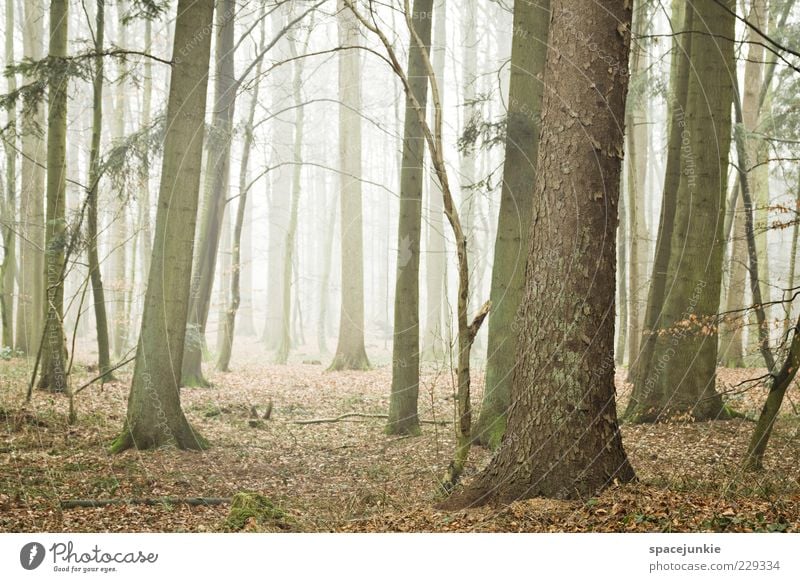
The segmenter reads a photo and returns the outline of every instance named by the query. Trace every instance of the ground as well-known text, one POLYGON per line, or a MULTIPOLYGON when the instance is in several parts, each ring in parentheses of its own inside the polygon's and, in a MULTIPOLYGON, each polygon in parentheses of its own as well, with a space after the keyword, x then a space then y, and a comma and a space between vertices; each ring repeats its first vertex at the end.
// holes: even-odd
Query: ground
MULTIPOLYGON (((119 382, 87 388, 76 399, 78 423, 67 424, 67 398, 37 391, 29 408, 21 408, 28 373, 25 360, 0 361, 0 531, 229 531, 235 529, 271 531, 800 531, 800 419, 791 401, 786 403, 770 445, 764 473, 742 473, 739 465, 754 424, 744 419, 722 422, 623 426, 624 443, 640 482, 612 488, 597 497, 573 503, 539 499, 448 514, 434 509, 437 480, 443 475, 454 445, 451 426, 444 423, 453 419, 452 379, 446 370, 427 365, 420 396, 420 416, 427 421, 420 437, 385 436, 383 419, 356 417, 333 423, 299 425, 296 421, 335 417, 350 412, 380 415, 387 410, 391 367, 381 366, 367 372, 328 372, 319 364, 270 365, 263 353, 237 362, 234 373, 209 373, 214 387, 183 389, 181 400, 190 422, 213 444, 206 452, 157 451, 108 454, 108 446, 123 424, 130 375, 121 372, 119 382), (256 502, 270 508, 265 518, 229 519, 230 505, 203 506, 118 504, 95 508, 60 509, 60 501, 72 499, 230 497, 242 492, 260 494, 256 502), (262 416, 271 400, 273 406, 271 420, 251 419, 252 406, 262 416)), ((758 370, 721 370, 719 385, 736 409, 755 416, 765 393, 759 386, 742 394, 737 382, 761 374, 758 370)), ((465 480, 487 463, 491 453, 474 447, 465 480)), ((622 369, 616 376, 621 408, 629 393, 622 369)), ((96 373, 77 365, 77 385, 96 373)), ((479 402, 482 378, 477 374, 473 401, 479 402)), ((797 402, 800 391, 794 386, 788 396, 797 402)))

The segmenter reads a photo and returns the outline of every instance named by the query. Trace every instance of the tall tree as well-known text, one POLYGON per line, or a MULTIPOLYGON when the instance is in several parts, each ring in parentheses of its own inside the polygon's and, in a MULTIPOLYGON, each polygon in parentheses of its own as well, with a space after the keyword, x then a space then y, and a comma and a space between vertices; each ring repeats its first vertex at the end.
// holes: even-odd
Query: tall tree
POLYGON ((214 0, 179 0, 175 25, 172 71, 168 98, 165 140, 155 228, 155 237, 133 376, 124 429, 111 448, 117 452, 133 447, 147 449, 169 444, 182 448, 197 449, 205 445, 204 440, 190 427, 181 408, 179 389, 185 338, 202 157, 214 0))
MULTIPOLYGON (((67 235, 65 211, 66 207, 66 184, 67 90, 68 78, 63 72, 62 67, 53 67, 48 83, 48 113, 46 207, 45 252, 45 324, 47 331, 43 337, 41 370, 38 388, 61 392, 66 390, 66 348, 63 324, 65 250, 67 235)), ((52 0, 50 4, 50 31, 49 58, 55 62, 65 62, 67 55, 68 25, 68 0, 52 0)))
POLYGON ((188 326, 189 340, 185 344, 186 351, 183 361, 183 385, 188 386, 205 386, 209 384, 202 372, 202 355, 205 344, 205 333, 210 306, 219 245, 228 196, 230 165, 230 150, 237 84, 234 69, 234 24, 235 0, 222 0, 217 14, 214 97, 214 105, 211 128, 207 140, 203 212, 198 239, 198 250, 193 272, 188 326))
MULTIPOLYGON (((46 145, 38 130, 44 126, 44 106, 37 103, 28 117, 21 120, 23 128, 28 124, 28 129, 22 131, 21 142, 22 153, 21 160, 20 213, 22 218, 20 244, 19 289, 18 297, 15 346, 17 350, 29 354, 37 354, 43 322, 44 274, 44 202, 45 161, 44 156, 46 145)), ((45 13, 41 0, 24 1, 23 57, 37 62, 42 57, 45 13)), ((34 79, 27 77, 24 82, 29 83, 34 79)))
MULTIPOLYGON (((444 335, 443 320, 446 250, 445 245, 443 203, 442 189, 435 172, 430 172, 428 192, 426 251, 425 269, 426 293, 426 312, 423 345, 423 357, 427 359, 441 360, 445 354, 443 337, 444 335)), ((435 18, 431 56, 433 72, 440 87, 445 87, 445 64, 447 37, 447 0, 436 0, 434 7, 435 18)), ((442 102, 441 106, 445 108, 445 91, 441 92, 440 98, 442 102)))
MULTIPOLYGON (((388 422, 386 430, 387 434, 416 434, 420 432, 418 412, 420 336, 419 321, 419 271, 424 151, 423 130, 410 96, 406 95, 400 189, 400 205, 398 235, 398 252, 394 310, 394 336, 392 360, 392 382, 388 422)), ((408 57, 407 75, 411 90, 420 107, 424 110, 427 104, 427 75, 423 51, 428 52, 431 39, 431 16, 433 9, 433 0, 414 0, 410 22, 422 44, 412 35, 408 57)))
MULTIPOLYGON (((673 37, 669 79, 667 156, 656 246, 646 307, 639 353, 635 360, 630 363, 630 373, 635 389, 641 390, 650 375, 656 338, 662 317, 662 308, 669 284, 668 271, 678 198, 678 191, 682 170, 682 157, 685 153, 682 144, 685 123, 686 105, 692 36, 684 33, 692 29, 693 10, 681 0, 673 0, 671 20, 676 33, 673 37)), ((628 405, 625 414, 633 413, 635 406, 628 405)), ((636 396, 632 401, 638 400, 638 391, 636 396)))
POLYGON ((617 216, 627 81, 630 11, 628 1, 582 4, 580 12, 572 12, 568 0, 553 0, 544 80, 548 89, 542 99, 542 124, 524 290, 517 322, 519 331, 507 431, 499 452, 473 483, 443 504, 448 508, 533 497, 586 498, 617 481, 625 482, 635 478, 623 448, 616 415, 614 380, 614 312, 617 216), (593 43, 575 42, 576 38, 593 38, 593 43))
MULTIPOLYGON (((262 71, 262 59, 259 59, 255 70, 253 91, 247 116, 244 123, 244 140, 239 171, 239 197, 233 235, 233 242, 231 266, 230 296, 221 326, 223 334, 216 368, 221 371, 229 371, 230 362, 235 334, 237 314, 242 300, 242 275, 244 270, 242 249, 250 185, 249 164, 254 141, 254 123, 255 113, 259 99, 259 89, 262 71)), ((264 9, 263 4, 261 10, 260 38, 258 47, 259 53, 263 52, 265 45, 265 26, 264 9)), ((252 328, 252 318, 248 322, 252 328)), ((253 318, 248 312, 247 317, 253 318)), ((244 244, 250 244, 248 239, 244 244)), ((249 289, 244 292, 249 295, 249 289)))
POLYGON ((100 150, 102 130, 104 72, 102 52, 104 48, 105 22, 105 0, 97 0, 94 37, 95 43, 93 90, 93 110, 91 144, 89 164, 89 170, 87 214, 87 250, 95 317, 98 352, 98 365, 101 373, 108 371, 110 367, 110 354, 108 324, 106 309, 105 291, 103 285, 98 252, 98 198, 100 175, 100 150))
MULTIPOLYGON (((17 121, 16 106, 8 109, 7 125, 10 133, 5 142, 6 156, 6 187, 5 200, 0 202, 4 208, 2 214, 6 223, 2 228, 3 259, 0 265, 0 318, 2 318, 2 346, 14 349, 14 290, 16 275, 16 209, 17 187, 16 175, 17 159, 17 121)), ((6 0, 5 9, 5 57, 7 66, 14 65, 14 0, 6 0)), ((16 74, 12 71, 6 74, 9 94, 16 90, 16 74)))
POLYGON ((681 127, 683 155, 667 277, 669 284, 664 300, 659 326, 654 331, 654 343, 647 374, 639 374, 626 415, 633 422, 650 422, 678 417, 697 420, 714 419, 725 414, 722 399, 715 389, 718 335, 716 321, 720 299, 727 173, 731 131, 731 109, 735 71, 733 45, 735 19, 732 1, 703 0, 693 3, 690 33, 691 47, 686 109, 681 127))
POLYGON ((346 8, 343 0, 338 0, 338 30, 340 47, 353 47, 339 53, 339 138, 341 229, 341 275, 342 285, 339 333, 336 353, 330 366, 330 370, 362 370, 370 367, 364 344, 364 275, 361 173, 361 102, 359 32, 357 20, 351 11, 346 8))
POLYGON ((477 441, 492 448, 499 446, 506 424, 506 415, 510 402, 509 391, 516 357, 517 329, 513 324, 524 288, 524 272, 533 201, 533 186, 536 182, 536 175, 544 69, 547 50, 550 0, 515 0, 507 122, 507 130, 503 180, 494 255, 491 292, 492 309, 488 323, 488 355, 483 403, 475 432, 477 441))

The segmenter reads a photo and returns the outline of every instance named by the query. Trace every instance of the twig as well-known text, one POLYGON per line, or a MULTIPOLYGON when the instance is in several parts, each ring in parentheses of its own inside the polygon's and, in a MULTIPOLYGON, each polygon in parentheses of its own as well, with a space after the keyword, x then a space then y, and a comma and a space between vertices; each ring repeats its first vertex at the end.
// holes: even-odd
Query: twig
MULTIPOLYGON (((340 422, 352 418, 362 418, 387 419, 389 414, 371 414, 354 412, 352 413, 346 413, 334 418, 322 418, 306 420, 291 421, 291 424, 302 425, 308 425, 340 422)), ((445 421, 420 420, 419 422, 425 424, 430 424, 445 425, 449 423, 445 421)))

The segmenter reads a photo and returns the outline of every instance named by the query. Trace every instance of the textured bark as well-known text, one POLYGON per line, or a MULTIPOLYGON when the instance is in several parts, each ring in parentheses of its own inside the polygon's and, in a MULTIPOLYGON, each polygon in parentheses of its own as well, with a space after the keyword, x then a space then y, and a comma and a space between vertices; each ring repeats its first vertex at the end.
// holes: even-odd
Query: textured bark
MULTIPOLYGON (((22 221, 20 232, 19 292, 18 297, 15 348, 29 355, 37 353, 42 331, 44 307, 42 301, 44 294, 44 217, 45 143, 38 132, 23 129, 21 141, 22 154, 21 165, 20 210, 22 221)), ((23 56, 35 61, 41 59, 45 16, 41 0, 29 0, 24 3, 23 56)), ((23 127, 27 123, 44 128, 44 106, 38 105, 29 119, 22 118, 23 127)), ((26 84, 34 80, 30 78, 25 78, 26 84)))
POLYGON ((145 449, 169 445, 192 449, 203 448, 206 443, 189 425, 181 409, 179 388, 185 338, 201 166, 214 0, 178 0, 171 78, 167 108, 166 135, 157 210, 154 245, 125 425, 111 449, 117 452, 133 447, 145 449))
POLYGON ((496 449, 505 430, 506 415, 510 400, 510 384, 515 363, 518 328, 513 325, 525 283, 524 273, 536 176, 543 78, 547 47, 550 0, 515 0, 513 28, 515 32, 512 42, 506 145, 503 180, 494 255, 491 290, 492 309, 488 322, 488 357, 486 367, 485 391, 480 414, 475 430, 477 442, 496 449))
MULTIPOLYGON (((152 250, 152 230, 151 219, 150 182, 149 159, 143 170, 142 182, 140 190, 141 194, 139 203, 140 213, 139 221, 141 241, 142 280, 146 282, 149 273, 152 250)), ((149 127, 152 121, 152 59, 145 59, 144 64, 142 110, 142 128, 149 127)), ((148 18, 144 24, 145 29, 144 44, 146 51, 150 52, 152 41, 152 23, 148 18)))
POLYGON ((542 109, 542 124, 524 292, 517 322, 520 328, 507 430, 500 450, 477 480, 443 504, 447 509, 540 496, 563 498, 587 498, 616 482, 628 482, 635 476, 624 452, 616 417, 614 379, 614 310, 617 215, 623 139, 623 126, 627 79, 628 33, 620 34, 632 17, 624 1, 585 4, 577 14, 565 0, 553 0, 552 13, 542 109), (593 44, 574 41, 591 36, 603 50, 592 50, 593 44))
MULTIPOLYGON (((89 166, 89 185, 87 209, 87 251, 94 306, 98 353, 98 368, 101 373, 108 371, 111 365, 105 294, 98 254, 98 199, 100 172, 99 168, 103 113, 103 95, 104 77, 103 56, 97 56, 94 61, 92 133, 89 166)), ((104 50, 105 16, 105 0, 96 0, 96 21, 94 34, 95 42, 95 50, 98 55, 104 50)))
POLYGON ((219 246, 229 189, 230 149, 237 83, 234 76, 234 0, 223 0, 217 12, 215 70, 214 105, 211 129, 207 141, 206 157, 205 200, 198 240, 198 252, 193 270, 188 325, 191 341, 186 342, 182 377, 184 386, 207 386, 208 382, 202 374, 202 356, 205 345, 205 335, 210 306, 219 246))
MULTIPOLYGON (((406 95, 401 172, 398 236, 398 255, 394 310, 394 337, 392 359, 392 382, 388 423, 385 431, 389 434, 416 434, 420 432, 418 411, 420 336, 419 321, 419 272, 423 173, 425 152, 422 126, 410 96, 406 95)), ((423 111, 427 105, 427 76, 423 52, 429 50, 431 35, 431 16, 434 0, 414 0, 411 23, 424 46, 419 45, 412 36, 408 59, 407 76, 411 91, 423 111)))
MULTIPOLYGON (((353 49, 339 52, 339 142, 341 221, 341 275, 342 285, 339 333, 337 349, 329 370, 364 370, 370 367, 364 344, 364 275, 361 173, 361 91, 359 65, 360 51, 353 49)), ((359 46, 360 33, 356 18, 351 11, 346 9, 343 0, 338 1, 339 45, 348 47, 359 46)))
POLYGON ((734 16, 714 0, 704 0, 693 4, 690 67, 685 115, 679 121, 682 137, 683 156, 667 277, 668 284, 660 320, 653 333, 654 345, 647 372, 639 374, 626 415, 633 422, 650 422, 673 419, 704 420, 720 418, 725 415, 721 397, 715 390, 718 333, 717 324, 721 288, 727 170, 731 131, 731 104, 734 96, 731 72, 735 71, 733 50, 734 16))
MULTIPOLYGON (((66 203, 66 184, 67 90, 68 79, 64 75, 53 74, 49 80, 47 156, 45 251, 45 320, 46 332, 43 339, 41 371, 38 384, 39 388, 61 393, 67 389, 66 348, 63 324, 64 285, 63 281, 67 232, 65 215, 66 203)), ((62 59, 67 57, 68 23, 68 0, 53 0, 50 4, 50 34, 49 57, 55 59, 62 59)))

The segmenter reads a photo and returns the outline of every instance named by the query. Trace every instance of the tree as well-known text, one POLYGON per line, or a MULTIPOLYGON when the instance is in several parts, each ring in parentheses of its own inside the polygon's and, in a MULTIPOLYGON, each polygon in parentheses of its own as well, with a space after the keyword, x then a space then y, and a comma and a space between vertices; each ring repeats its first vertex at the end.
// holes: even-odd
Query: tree
MULTIPOLYGON (((68 76, 60 71, 58 67, 53 67, 48 80, 49 93, 48 112, 46 204, 45 247, 45 323, 46 329, 41 346, 42 362, 38 388, 62 393, 67 388, 66 365, 66 347, 63 327, 64 281, 65 248, 67 244, 66 211, 66 176, 67 92, 68 76)), ((56 62, 67 59, 68 22, 68 0, 52 0, 50 4, 50 33, 49 58, 56 62)))
MULTIPOLYGON (((242 263, 242 243, 250 185, 249 180, 249 163, 254 140, 254 117, 259 98, 259 90, 263 61, 259 59, 255 69, 253 91, 247 116, 244 125, 244 140, 239 172, 239 198, 234 228, 231 267, 230 297, 222 324, 222 330, 223 334, 216 368, 221 371, 228 371, 232 354, 236 320, 242 298, 241 287, 242 271, 246 268, 242 263)), ((264 7, 262 6, 260 15, 261 23, 260 28, 259 53, 263 52, 265 45, 265 28, 264 7)), ((247 315, 252 318, 252 313, 247 315)))
POLYGON ((670 253, 666 279, 667 286, 658 327, 652 330, 654 337, 646 373, 639 372, 625 417, 634 422, 649 422, 679 418, 698 420, 716 419, 726 415, 721 396, 715 390, 718 334, 716 322, 720 299, 727 171, 731 134, 732 75, 735 70, 733 48, 734 16, 727 1, 704 0, 687 7, 687 22, 691 45, 685 112, 675 113, 680 116, 682 159, 670 253))
MULTIPOLYGON (((20 213, 22 220, 20 227, 20 257, 15 348, 27 354, 34 354, 38 352, 43 322, 44 274, 44 185, 45 177, 43 153, 46 147, 38 129, 44 126, 44 108, 37 101, 28 117, 21 120, 23 128, 27 125, 21 136, 20 213)), ((42 54, 45 13, 40 0, 24 1, 23 56, 33 61, 41 60, 42 54)), ((25 82, 30 83, 34 78, 26 77, 25 82)))
MULTIPOLYGON (((6 160, 6 193, 5 200, 0 202, 0 206, 5 223, 2 228, 3 259, 0 265, 0 318, 2 318, 2 346, 14 349, 14 287, 16 276, 16 229, 12 225, 16 222, 16 201, 17 191, 16 173, 17 151, 17 121, 16 106, 8 108, 8 130, 10 134, 5 140, 6 160)), ((5 11, 6 18, 5 27, 5 55, 7 67, 14 64, 14 9, 13 0, 6 0, 5 11)), ((16 74, 12 71, 7 76, 9 93, 16 91, 16 74)))
POLYGON ((631 14, 627 2, 587 3, 574 13, 566 0, 551 1, 550 38, 544 77, 547 90, 542 99, 541 130, 524 291, 517 321, 519 332, 507 431, 498 453, 475 481, 442 504, 447 509, 482 504, 494 499, 504 502, 529 497, 586 498, 618 481, 627 482, 635 477, 623 448, 616 415, 614 380, 614 310, 617 216, 627 78, 626 69, 631 14))
POLYGON ((93 91, 93 114, 89 170, 87 214, 87 251, 94 306, 98 352, 98 366, 101 373, 110 370, 110 351, 105 296, 98 254, 98 198, 100 175, 100 152, 103 112, 103 88, 104 82, 103 51, 105 28, 105 0, 96 0, 95 46, 93 91))
POLYGON ((341 223, 341 275, 342 285, 339 335, 336 353, 330 366, 330 370, 362 370, 370 368, 364 344, 364 283, 361 166, 361 93, 359 70, 359 30, 356 18, 346 7, 343 0, 338 0, 339 45, 349 49, 339 52, 339 140, 341 223))
POLYGON ((206 97, 214 4, 213 0, 179 0, 175 25, 171 79, 167 107, 166 132, 152 255, 135 363, 125 423, 122 432, 112 445, 112 451, 117 452, 133 447, 140 449, 156 448, 168 444, 184 449, 197 449, 205 447, 204 439, 192 429, 181 410, 179 389, 185 338, 195 230, 205 125, 206 97))
MULTIPOLYGON (((394 310, 394 335, 392 359, 392 382, 388 423, 385 431, 389 434, 416 434, 420 432, 418 414, 420 334, 419 323, 419 264, 424 156, 423 130, 411 97, 407 94, 404 121, 400 192, 400 210, 398 232, 398 253, 394 310)), ((430 49, 433 0, 414 0, 411 21, 422 44, 418 44, 412 35, 408 57, 407 77, 414 97, 424 111, 427 103, 427 76, 425 68, 425 53, 430 49)))
POLYGON ((202 355, 205 344, 205 333, 210 307, 219 244, 228 196, 230 165, 230 149, 237 84, 234 71, 234 27, 235 1, 223 0, 217 12, 214 101, 213 117, 206 150, 205 195, 198 244, 198 252, 193 271, 188 327, 189 339, 186 343, 183 364, 183 386, 207 386, 208 382, 202 374, 202 355))
POLYGON ((513 324, 524 288, 524 270, 533 201, 532 192, 535 184, 543 87, 542 81, 547 50, 550 0, 515 0, 508 107, 506 145, 503 180, 494 255, 491 289, 492 310, 488 322, 488 351, 484 398, 475 432, 477 441, 494 449, 498 447, 506 426, 506 415, 510 402, 509 393, 516 355, 517 329, 513 324))

